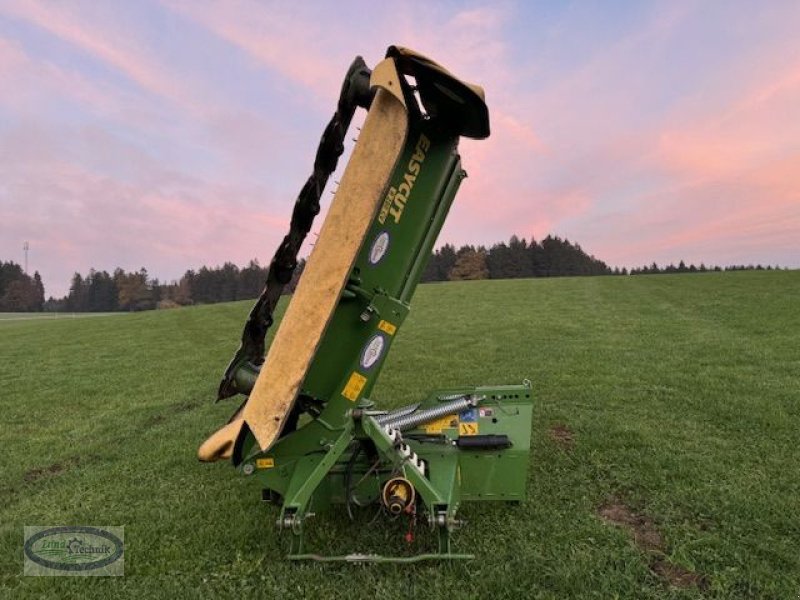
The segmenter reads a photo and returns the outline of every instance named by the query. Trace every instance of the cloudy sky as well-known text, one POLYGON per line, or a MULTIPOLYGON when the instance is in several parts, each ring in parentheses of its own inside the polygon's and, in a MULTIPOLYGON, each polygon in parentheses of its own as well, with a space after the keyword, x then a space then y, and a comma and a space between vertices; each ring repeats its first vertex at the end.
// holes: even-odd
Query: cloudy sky
POLYGON ((177 278, 188 268, 258 259, 265 265, 286 229, 293 199, 307 176, 319 136, 333 110, 342 75, 356 53, 375 65, 391 43, 412 47, 486 89, 493 131, 489 140, 462 142, 462 158, 469 174, 439 242, 490 244, 515 234, 540 239, 550 232, 568 238, 611 265, 630 266, 652 262, 759 263, 800 267, 800 1, 600 2, 331 2, 63 1, 46 3, 0 0, 0 259, 22 262, 24 240, 30 243, 30 269, 42 272, 48 294, 63 295, 74 270, 145 267, 162 281, 177 278))

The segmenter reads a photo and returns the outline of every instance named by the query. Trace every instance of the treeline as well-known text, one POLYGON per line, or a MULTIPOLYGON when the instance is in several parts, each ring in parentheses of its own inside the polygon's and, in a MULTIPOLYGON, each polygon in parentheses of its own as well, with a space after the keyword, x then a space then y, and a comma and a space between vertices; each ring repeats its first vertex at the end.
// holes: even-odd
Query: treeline
MULTIPOLYGON (((57 300, 51 298, 46 304, 46 310, 76 312, 135 311, 200 304, 206 304, 256 298, 262 291, 268 270, 253 259, 246 267, 240 268, 230 262, 215 268, 203 267, 196 271, 190 269, 176 282, 165 284, 150 278, 146 269, 129 273, 119 268, 112 273, 91 270, 86 276, 76 273, 73 277, 67 297, 57 300)), ((603 262, 587 254, 577 245, 550 235, 540 243, 512 236, 508 243, 495 244, 488 249, 484 247, 464 246, 458 249, 448 244, 433 253, 421 278, 423 282, 455 280, 612 274, 612 270, 603 262)), ((292 280, 285 290, 292 293, 306 262, 301 260, 292 280)))
MULTIPOLYGON (((61 299, 49 298, 46 302, 42 280, 37 271, 31 279, 18 264, 0 262, 0 311, 38 311, 95 312, 134 311, 251 299, 260 295, 268 270, 253 259, 247 266, 240 268, 230 262, 218 267, 187 271, 178 281, 164 283, 150 276, 145 268, 130 273, 118 268, 112 272, 91 270, 84 276, 79 273, 73 275, 68 294, 61 299)), ((750 270, 772 270, 772 266, 734 265, 726 267, 686 264, 682 261, 677 265, 660 266, 656 264, 629 269, 611 268, 604 262, 585 252, 579 245, 555 236, 548 236, 540 242, 512 236, 509 241, 495 244, 490 247, 466 245, 458 248, 447 243, 432 254, 421 277, 423 282, 593 275, 628 275, 750 270)), ((289 293, 293 291, 306 263, 301 260, 292 280, 285 289, 289 293)))
MULTIPOLYGON (((759 270, 773 270, 772 265, 762 266, 761 264, 753 265, 731 265, 723 268, 719 266, 707 266, 702 262, 698 268, 694 264, 686 265, 682 259, 676 267, 673 263, 662 268, 655 262, 648 266, 644 266, 639 268, 632 268, 629 273, 624 267, 621 271, 617 268, 613 269, 615 274, 628 274, 632 275, 651 274, 690 273, 732 271, 759 270)), ((775 265, 774 270, 780 270, 780 266, 775 265)))
POLYGON ((11 262, 0 262, 0 312, 38 312, 43 310, 45 302, 45 295, 44 288, 40 274, 36 271, 33 277, 28 276, 18 264, 11 262))
POLYGON ((493 279, 592 275, 606 275, 614 273, 606 263, 584 252, 578 244, 574 244, 555 236, 548 236, 540 243, 532 239, 528 242, 513 235, 507 243, 503 242, 493 245, 488 249, 482 246, 463 246, 457 250, 453 245, 446 244, 433 253, 421 278, 423 282, 456 280, 493 279))
MULTIPOLYGON (((242 269, 231 263, 226 263, 220 267, 213 268, 203 267, 196 271, 188 270, 178 282, 162 283, 157 279, 151 279, 145 267, 134 273, 116 269, 113 273, 91 270, 85 277, 76 272, 73 276, 68 294, 62 299, 50 298, 45 304, 45 309, 51 311, 88 312, 138 311, 159 308, 171 308, 195 304, 204 304, 256 298, 262 292, 268 269, 259 265, 258 261, 253 260, 242 269)), ((286 287, 287 292, 292 292, 306 261, 301 260, 292 280, 286 287)))

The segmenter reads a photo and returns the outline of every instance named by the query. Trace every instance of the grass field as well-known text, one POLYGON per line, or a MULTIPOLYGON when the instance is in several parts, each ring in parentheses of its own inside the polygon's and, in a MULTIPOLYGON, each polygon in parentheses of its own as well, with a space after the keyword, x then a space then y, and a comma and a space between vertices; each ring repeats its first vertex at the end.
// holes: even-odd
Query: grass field
POLYGON ((122 313, 64 313, 38 312, 0 312, 0 321, 40 320, 72 319, 81 318, 86 318, 115 315, 119 315, 122 313))
MULTIPOLYGON (((195 460, 196 446, 234 411, 233 403, 213 404, 218 378, 235 346, 249 302, 79 320, 0 322, 0 402, 3 450, 0 457, 0 598, 106 597, 441 598, 800 598, 800 271, 728 273, 452 283, 420 286, 411 314, 393 348, 375 394, 385 407, 409 402, 436 387, 533 381, 535 400, 528 500, 523 505, 467 504, 461 510, 469 525, 456 536, 456 550, 476 552, 477 560, 457 565, 423 564, 414 566, 296 565, 283 561, 284 541, 273 528, 277 508, 261 504, 256 481, 238 476, 228 464, 202 465, 195 460), (22 533, 24 525, 125 525, 126 561, 123 578, 35 578, 22 576, 22 533)), ((342 512, 321 516, 310 523, 311 542, 317 550, 384 551, 402 544, 402 530, 393 525, 353 528, 342 512)))

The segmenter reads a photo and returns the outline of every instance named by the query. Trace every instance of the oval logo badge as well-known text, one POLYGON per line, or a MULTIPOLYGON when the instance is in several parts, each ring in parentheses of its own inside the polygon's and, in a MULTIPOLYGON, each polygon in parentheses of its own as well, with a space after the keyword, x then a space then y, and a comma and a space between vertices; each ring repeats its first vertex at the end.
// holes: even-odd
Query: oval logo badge
POLYGON ((363 350, 360 363, 363 369, 368 370, 373 367, 380 358, 383 352, 385 344, 385 340, 384 336, 380 334, 377 334, 371 338, 363 350))
POLYGON ((84 526, 62 526, 45 528, 26 536, 24 550, 25 558, 42 567, 63 572, 86 572, 95 571, 107 567, 120 560, 124 551, 124 542, 114 533, 104 528, 84 526))
POLYGON ((388 231, 383 231, 377 235, 371 246, 369 254, 369 263, 372 265, 376 265, 382 260, 389 248, 390 237, 388 231))

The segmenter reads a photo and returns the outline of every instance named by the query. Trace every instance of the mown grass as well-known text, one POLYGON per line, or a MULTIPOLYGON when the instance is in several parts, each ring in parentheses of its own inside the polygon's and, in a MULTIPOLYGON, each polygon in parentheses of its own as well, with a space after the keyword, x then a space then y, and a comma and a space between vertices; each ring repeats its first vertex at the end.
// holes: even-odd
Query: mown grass
MULTIPOLYGON (((457 550, 477 553, 476 561, 453 565, 382 566, 291 564, 283 560, 284 542, 272 526, 278 509, 261 503, 256 481, 238 476, 227 464, 202 465, 195 460, 196 446, 232 413, 233 403, 212 404, 218 378, 234 348, 249 302, 91 319, 0 323, 0 407, 2 418, 0 468, 0 597, 168 597, 537 598, 798 598, 800 588, 800 272, 731 273, 450 283, 421 286, 374 395, 388 407, 422 397, 430 388, 533 380, 535 399, 528 499, 523 505, 467 504, 461 510, 469 525, 456 537, 457 550), (22 576, 22 533, 24 525, 125 525, 126 562, 124 578, 35 578, 22 576), (636 545, 630 531, 601 519, 597 510, 612 500, 645 517, 664 540, 655 553, 636 545), (702 585, 674 586, 652 569, 656 558, 703 578, 702 585), (571 432, 573 444, 561 443, 550 434, 553 427, 571 432)), ((380 551, 387 553, 402 544, 402 528, 380 524, 354 528, 340 511, 311 521, 311 542, 317 550, 380 551)))

